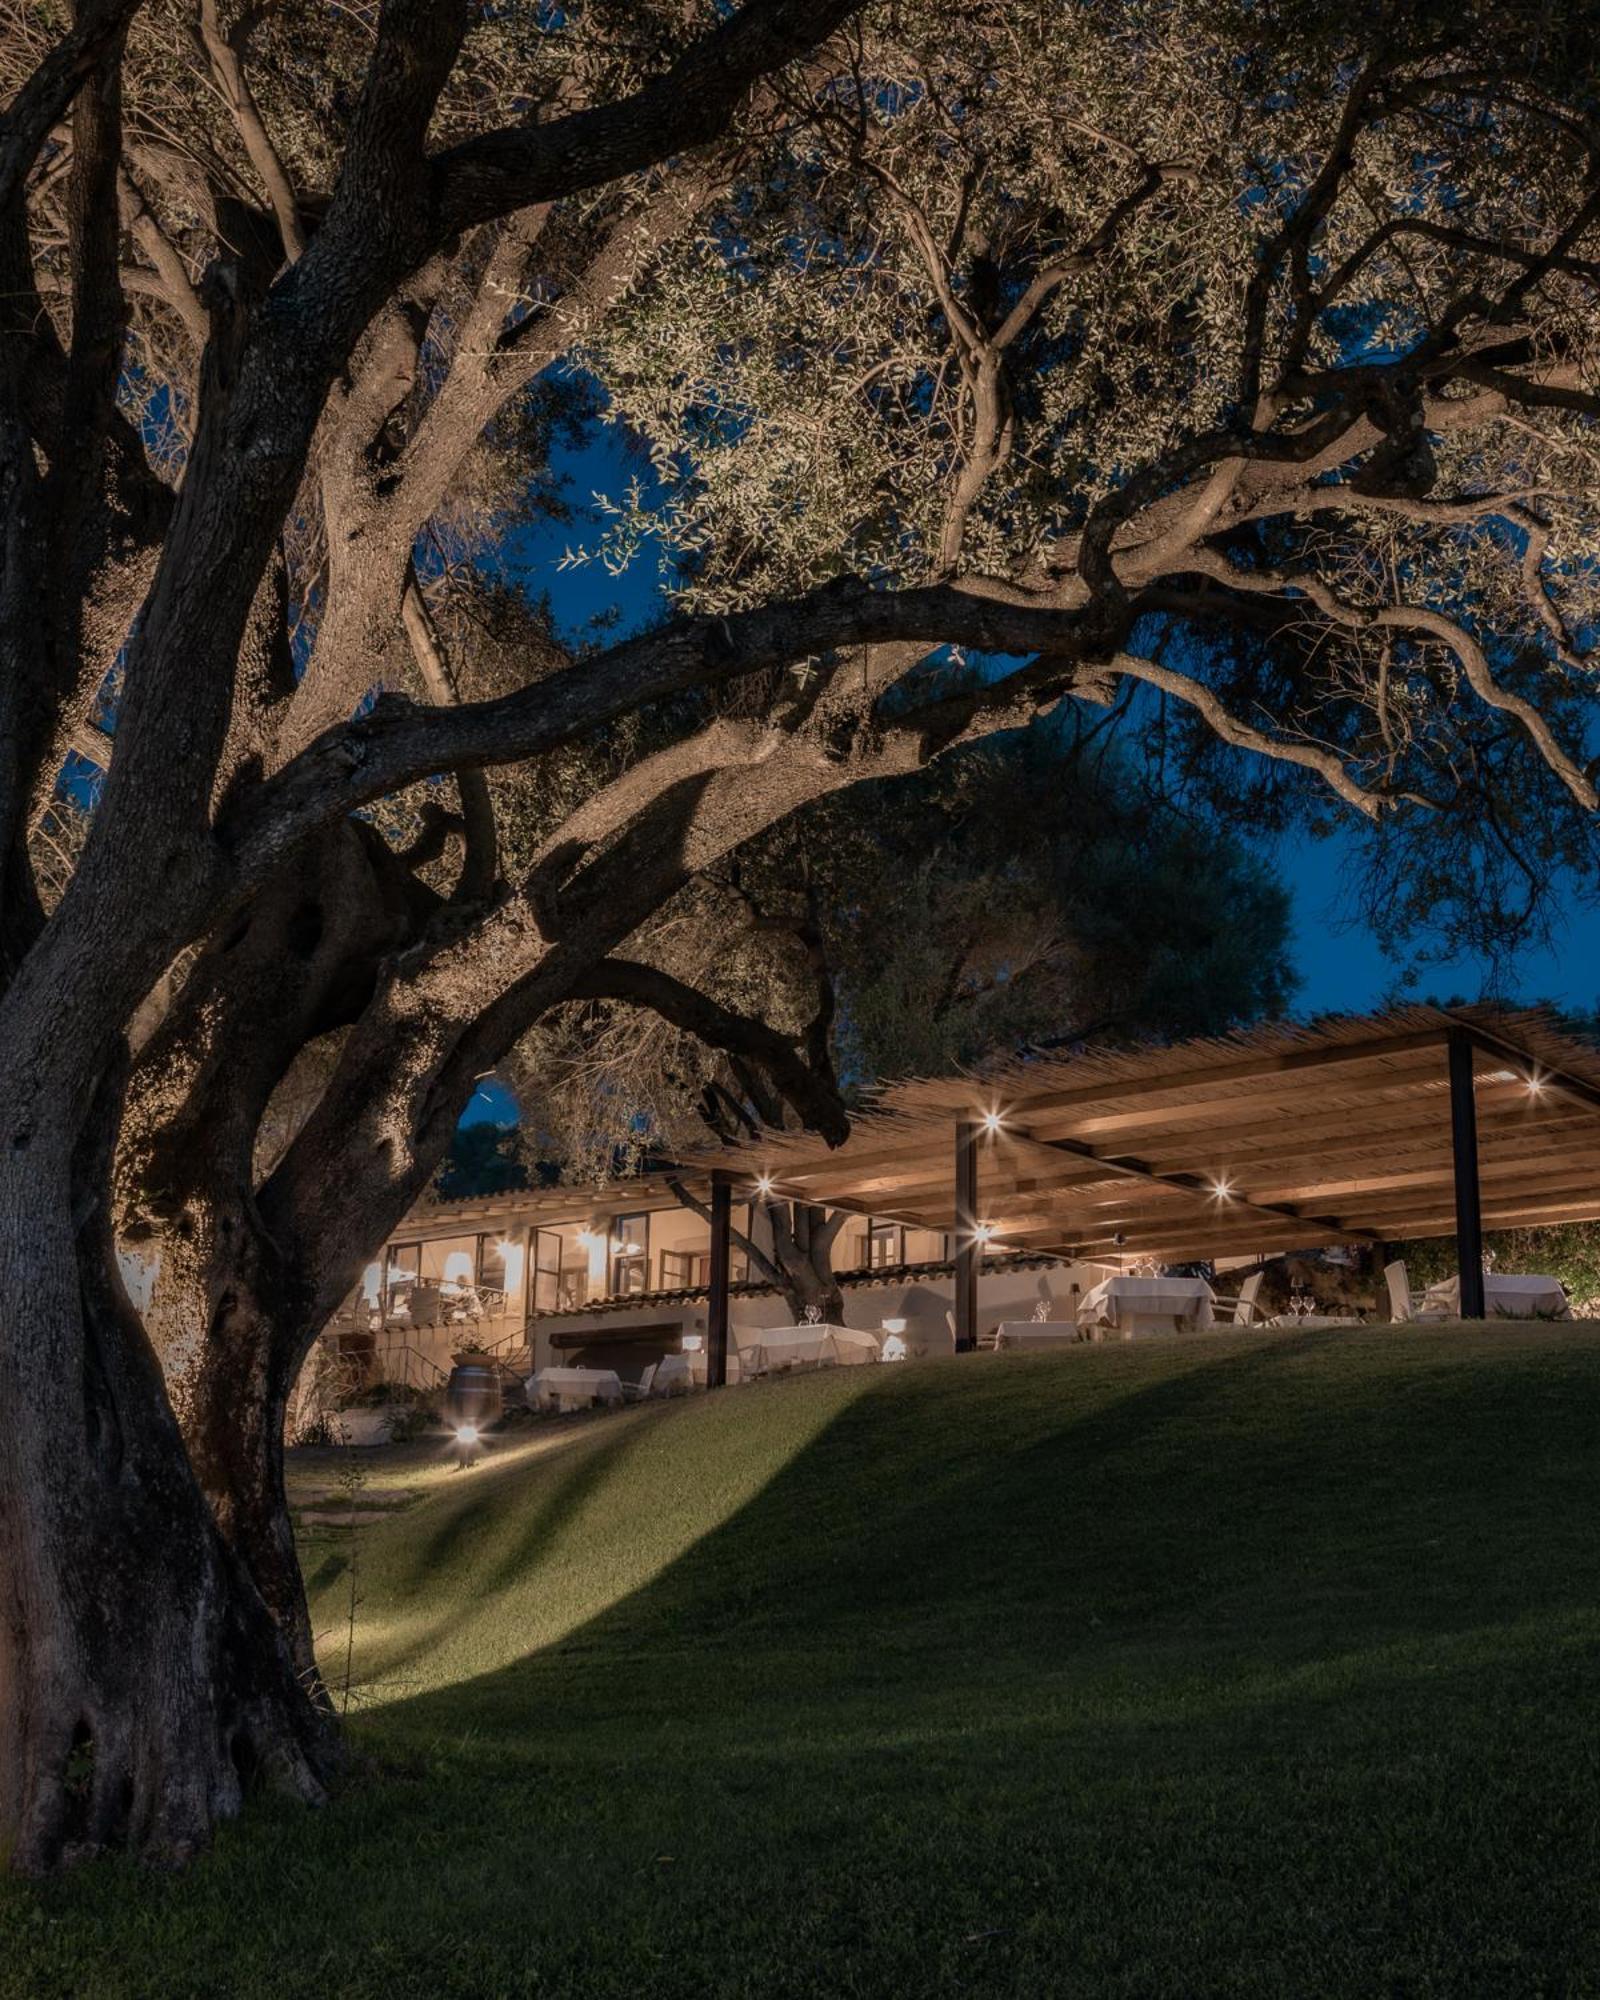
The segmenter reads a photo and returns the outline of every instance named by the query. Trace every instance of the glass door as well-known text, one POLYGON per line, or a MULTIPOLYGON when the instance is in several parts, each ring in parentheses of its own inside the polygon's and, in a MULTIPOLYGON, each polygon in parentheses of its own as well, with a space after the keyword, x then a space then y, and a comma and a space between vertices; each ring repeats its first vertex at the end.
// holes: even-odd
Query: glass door
POLYGON ((533 1309, 536 1313, 555 1312, 561 1308, 562 1242, 560 1233, 554 1230, 538 1229, 534 1232, 533 1309))

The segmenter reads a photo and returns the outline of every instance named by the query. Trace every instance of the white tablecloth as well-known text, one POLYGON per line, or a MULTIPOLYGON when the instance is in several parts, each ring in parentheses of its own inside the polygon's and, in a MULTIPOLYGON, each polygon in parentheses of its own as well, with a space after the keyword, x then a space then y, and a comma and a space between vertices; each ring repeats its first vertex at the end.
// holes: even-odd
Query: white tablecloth
MULTIPOLYGON (((1485 1275, 1485 1304, 1490 1316, 1570 1318, 1570 1307, 1559 1279, 1545 1275, 1490 1272, 1485 1275)), ((1420 1312, 1423 1317, 1454 1318, 1460 1316, 1460 1278, 1453 1276, 1427 1289, 1420 1312)))
POLYGON ((996 1330, 996 1348, 1046 1348, 1069 1342, 1078 1344, 1084 1336, 1076 1322, 1053 1321, 1002 1322, 996 1330))
POLYGON ((578 1367, 551 1366, 537 1371, 528 1378, 528 1390, 537 1403, 545 1407, 577 1408, 598 1401, 609 1404, 620 1403, 623 1399, 620 1379, 616 1371, 578 1367))
POLYGON ((1320 1314, 1312 1312, 1302 1316, 1286 1313, 1274 1317, 1265 1323, 1279 1329, 1302 1328, 1308 1330, 1358 1326, 1363 1323, 1357 1315, 1320 1314))
MULTIPOLYGON (((677 1393, 692 1386, 702 1388, 706 1385, 708 1369, 708 1352, 703 1348, 694 1351, 666 1354, 657 1366, 650 1390, 651 1395, 677 1393)), ((731 1342, 727 1354, 726 1379, 730 1385, 742 1380, 742 1365, 738 1349, 731 1342)))
POLYGON ((1198 1329, 1209 1328, 1213 1322, 1211 1287, 1199 1278, 1114 1276, 1102 1281, 1085 1294, 1077 1312, 1080 1326, 1110 1326, 1126 1334, 1167 1325, 1198 1329))
POLYGON ((740 1334, 739 1349, 746 1373, 824 1362, 859 1364, 880 1360, 879 1341, 871 1333, 826 1323, 772 1328, 753 1328, 740 1334))

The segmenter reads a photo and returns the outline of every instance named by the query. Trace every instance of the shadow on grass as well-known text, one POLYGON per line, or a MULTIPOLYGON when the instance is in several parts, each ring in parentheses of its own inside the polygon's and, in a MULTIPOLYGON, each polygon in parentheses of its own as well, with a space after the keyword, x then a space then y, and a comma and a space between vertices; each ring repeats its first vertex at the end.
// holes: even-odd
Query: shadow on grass
MULTIPOLYGON (((1596 1735, 1588 1718, 1600 1635, 1599 1344, 1550 1334, 1490 1344, 1321 1333, 1195 1343, 1186 1350, 982 1358, 853 1381, 779 1383, 673 1416, 683 1449, 725 1448, 787 1406, 829 1415, 756 1494, 637 1589, 540 1652, 368 1716, 358 1733, 387 1773, 356 1784, 319 1823, 277 1807, 230 1834, 190 1880, 170 1886, 108 1868, 56 1892, 49 1930, 5 1935, 29 1994, 196 1994, 695 1996, 1161 1994, 1576 1994, 1595 1990, 1596 1735)), ((477 1547, 483 1520, 452 1491, 425 1547, 426 1563, 469 1564, 487 1591, 542 1563, 656 1430, 625 1424, 503 1496, 526 1511, 477 1547)))
MULTIPOLYGON (((429 1721, 506 1696, 515 1711, 527 1672, 545 1677, 564 1656, 709 1650, 732 1673, 743 1641, 782 1642, 810 1669, 813 1634, 825 1631, 832 1656, 900 1668, 919 1645, 1045 1666, 1081 1647, 1208 1642, 1291 1658, 1339 1639, 1477 1628, 1485 1619, 1600 1602, 1600 1540, 1587 1532, 1585 1505, 1599 1498, 1586 1389, 1552 1387, 1558 1351, 1495 1356, 1493 1407, 1485 1408, 1484 1381, 1420 1350, 1406 1367, 1363 1381, 1347 1336, 1320 1331, 1183 1354, 1158 1381, 1139 1383, 1140 1357, 1108 1355, 1080 1398, 1062 1397, 1050 1357, 964 1364, 1006 1371, 979 1403, 962 1364, 880 1385, 843 1406, 764 1489, 651 1581, 539 1654, 408 1704, 429 1721), (1335 1410, 1327 1408, 1324 1362, 1346 1363, 1335 1410)), ((551 1517, 542 1508, 494 1576, 514 1574, 547 1543, 551 1517)), ((629 1445, 621 1438, 604 1463, 575 1478, 591 1493, 629 1445)))

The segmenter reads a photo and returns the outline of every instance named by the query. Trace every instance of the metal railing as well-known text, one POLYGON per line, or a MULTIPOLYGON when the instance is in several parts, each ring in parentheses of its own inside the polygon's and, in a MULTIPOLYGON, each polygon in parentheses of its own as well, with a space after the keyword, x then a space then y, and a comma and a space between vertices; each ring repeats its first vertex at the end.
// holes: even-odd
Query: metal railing
POLYGON ((373 1359, 375 1371, 382 1380, 411 1388, 422 1394, 447 1383, 449 1371, 430 1356, 406 1342, 396 1343, 380 1341, 374 1350, 373 1359), (392 1364, 397 1355, 401 1360, 398 1374, 392 1364))

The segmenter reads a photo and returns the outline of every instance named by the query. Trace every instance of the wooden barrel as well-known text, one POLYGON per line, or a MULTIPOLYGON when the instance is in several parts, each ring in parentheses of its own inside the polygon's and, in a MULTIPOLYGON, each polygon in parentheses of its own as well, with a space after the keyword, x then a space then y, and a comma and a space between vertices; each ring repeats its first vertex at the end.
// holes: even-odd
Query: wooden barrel
POLYGON ((447 1382, 444 1401, 444 1418, 448 1427, 456 1430, 469 1425, 481 1432, 498 1420, 502 1410, 502 1394, 498 1371, 491 1365, 462 1363, 453 1367, 447 1382))

